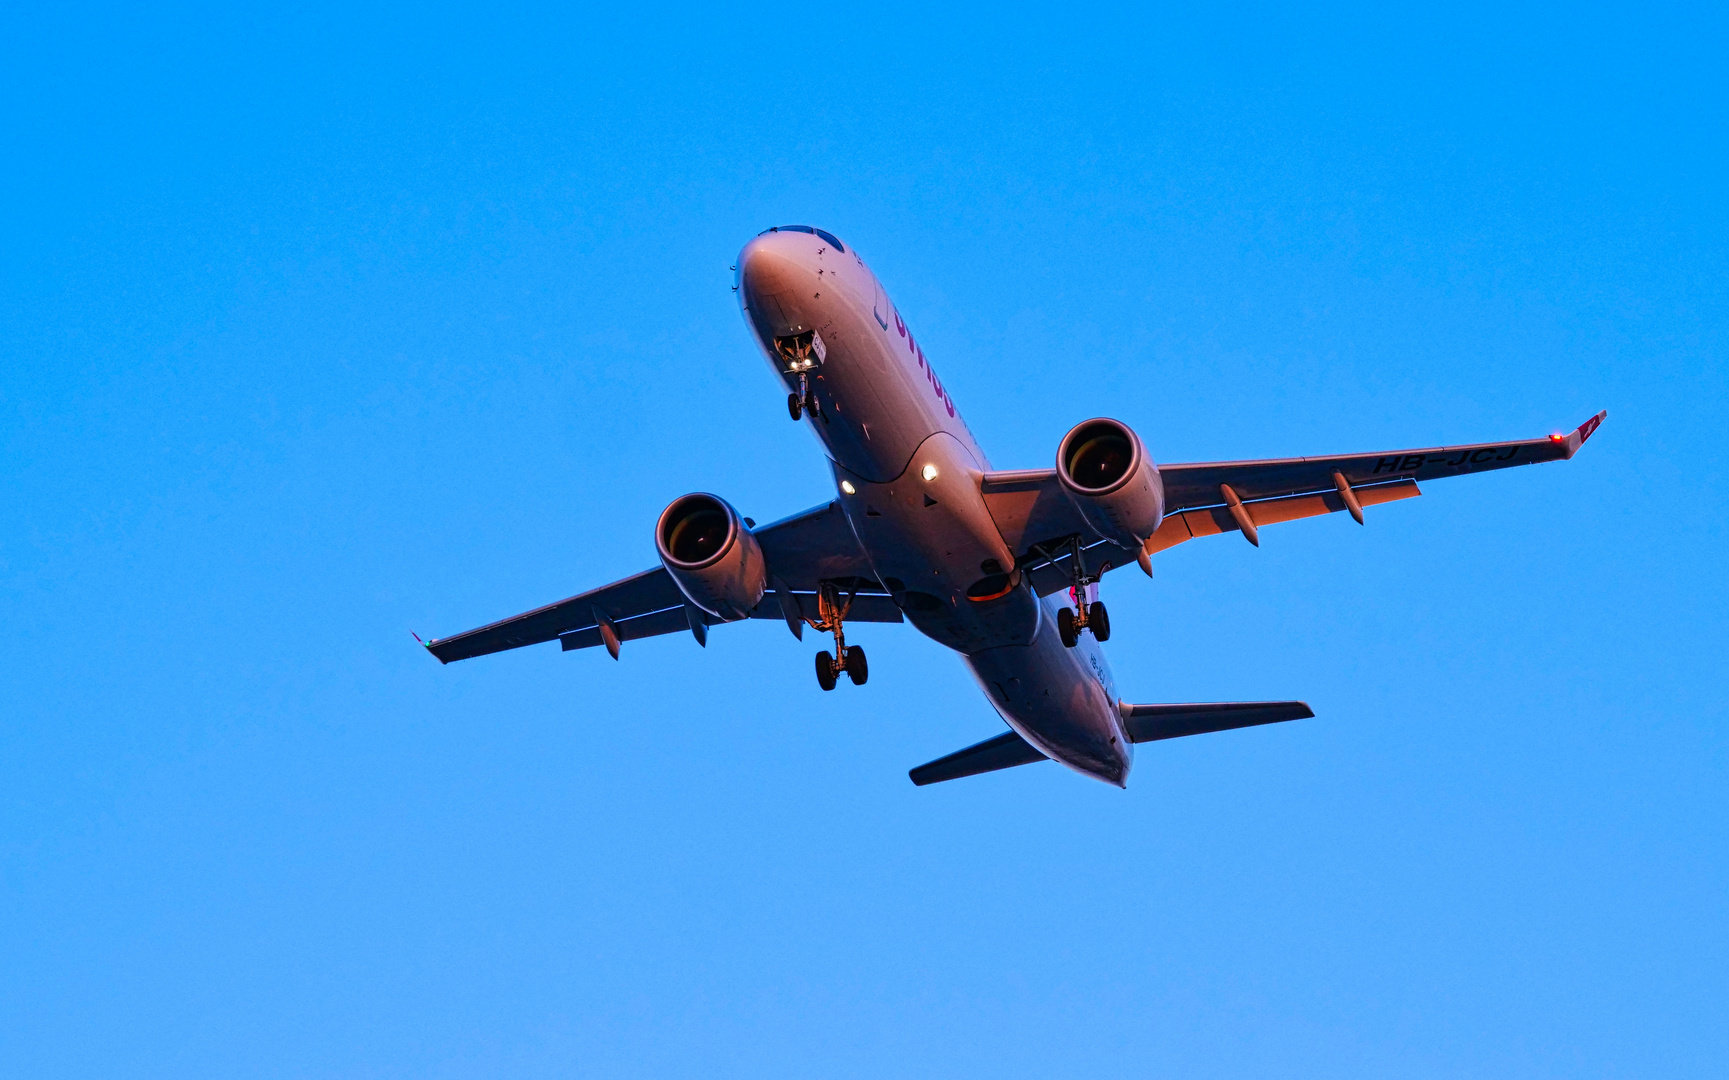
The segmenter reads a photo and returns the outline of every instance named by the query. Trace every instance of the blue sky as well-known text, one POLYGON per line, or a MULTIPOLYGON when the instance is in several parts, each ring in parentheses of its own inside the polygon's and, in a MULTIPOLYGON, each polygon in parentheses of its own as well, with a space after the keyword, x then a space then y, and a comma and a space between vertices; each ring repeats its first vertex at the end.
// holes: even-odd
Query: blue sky
POLYGON ((293 12, 35 7, 0 42, 0 508, 0 1070, 10 1076, 1674 1076, 1713 1073, 1729 1053, 1723 627, 1729 248, 1722 16, 1700 9, 1194 10, 664 8, 651 12, 309 7, 293 12), (1573 462, 1437 483, 1357 526, 1341 516, 1185 545, 1108 584, 1117 679, 1133 701, 1305 698, 1315 720, 1144 747, 1126 793, 1046 765, 916 790, 904 770, 1002 729, 956 658, 904 627, 859 627, 873 679, 822 695, 804 645, 770 622, 628 645, 621 662, 542 647, 440 668, 408 636, 452 633, 651 566, 653 517, 678 494, 711 489, 763 521, 829 498, 822 459, 748 339, 728 288, 735 252, 761 228, 818 223, 864 252, 999 468, 1045 466, 1068 425, 1101 412, 1129 421, 1164 462, 1376 450, 1547 434, 1609 408, 1609 421, 1573 462))

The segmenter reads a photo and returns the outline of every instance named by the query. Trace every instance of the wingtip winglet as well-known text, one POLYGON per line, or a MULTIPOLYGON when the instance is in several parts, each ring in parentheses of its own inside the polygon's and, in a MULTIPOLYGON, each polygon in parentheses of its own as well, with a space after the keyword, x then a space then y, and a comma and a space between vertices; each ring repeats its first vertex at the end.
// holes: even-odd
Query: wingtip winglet
POLYGON ((1570 459, 1591 436, 1607 417, 1607 409, 1600 411, 1584 422, 1573 432, 1568 435, 1565 440, 1566 446, 1565 457, 1570 459))
POLYGON ((433 650, 434 643, 428 642, 420 638, 417 633, 410 631, 411 635, 424 649, 442 664, 449 662, 438 656, 438 654, 433 650))

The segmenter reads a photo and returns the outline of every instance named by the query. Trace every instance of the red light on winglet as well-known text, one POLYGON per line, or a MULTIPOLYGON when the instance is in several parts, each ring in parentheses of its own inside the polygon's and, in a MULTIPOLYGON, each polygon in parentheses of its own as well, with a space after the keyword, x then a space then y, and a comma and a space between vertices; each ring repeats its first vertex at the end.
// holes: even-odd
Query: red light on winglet
POLYGON ((1550 441, 1559 443, 1564 441, 1564 436, 1557 433, 1549 436, 1550 441))

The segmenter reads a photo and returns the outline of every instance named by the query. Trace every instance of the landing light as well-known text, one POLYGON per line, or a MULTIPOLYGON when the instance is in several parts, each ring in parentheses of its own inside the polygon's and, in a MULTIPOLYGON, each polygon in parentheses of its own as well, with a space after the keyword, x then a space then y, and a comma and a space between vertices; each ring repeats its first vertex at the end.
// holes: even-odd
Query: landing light
POLYGON ((852 484, 848 481, 842 480, 839 485, 842 492, 850 496, 856 494, 856 490, 852 484))
POLYGON ((928 464, 923 467, 921 474, 922 478, 927 482, 934 481, 938 475, 938 470, 935 465, 928 464))

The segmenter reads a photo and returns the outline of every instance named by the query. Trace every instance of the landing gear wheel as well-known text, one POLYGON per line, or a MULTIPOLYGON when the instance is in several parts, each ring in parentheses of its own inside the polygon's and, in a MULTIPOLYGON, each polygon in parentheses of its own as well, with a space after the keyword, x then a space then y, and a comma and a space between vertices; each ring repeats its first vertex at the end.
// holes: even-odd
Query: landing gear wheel
POLYGON ((788 410, 791 417, 794 421, 798 421, 801 417, 803 409, 803 403, 800 397, 797 393, 790 393, 787 400, 788 410))
POLYGON ((1105 606, 1102 602, 1096 601, 1090 606, 1088 616, 1088 625, 1097 641, 1102 643, 1108 640, 1110 635, 1110 625, 1105 606))
POLYGON ((824 650, 816 655, 815 661, 817 680, 823 691, 830 691, 835 688, 838 674, 834 658, 828 651, 824 650))
POLYGON ((845 669, 852 682, 856 685, 864 685, 868 676, 867 662, 864 650, 857 646, 851 646, 846 651, 845 669))
POLYGON ((1057 625, 1061 642, 1065 648, 1074 648, 1078 640, 1078 632, 1075 625, 1075 611, 1064 606, 1059 612, 1057 618, 1057 625))

